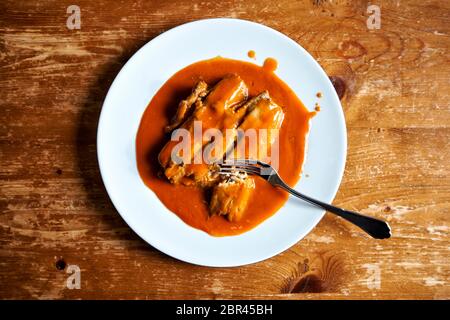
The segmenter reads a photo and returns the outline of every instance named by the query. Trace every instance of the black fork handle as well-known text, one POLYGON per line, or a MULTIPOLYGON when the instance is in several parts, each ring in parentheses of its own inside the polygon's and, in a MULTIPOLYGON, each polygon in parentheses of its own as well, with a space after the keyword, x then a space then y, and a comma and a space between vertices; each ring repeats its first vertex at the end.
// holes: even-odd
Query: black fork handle
POLYGON ((391 229, 388 223, 382 220, 351 211, 342 209, 323 202, 312 198, 296 191, 288 186, 283 182, 275 184, 284 189, 293 195, 309 203, 322 208, 327 211, 335 214, 352 223, 357 226, 363 230, 371 236, 376 239, 385 239, 391 237, 391 229))

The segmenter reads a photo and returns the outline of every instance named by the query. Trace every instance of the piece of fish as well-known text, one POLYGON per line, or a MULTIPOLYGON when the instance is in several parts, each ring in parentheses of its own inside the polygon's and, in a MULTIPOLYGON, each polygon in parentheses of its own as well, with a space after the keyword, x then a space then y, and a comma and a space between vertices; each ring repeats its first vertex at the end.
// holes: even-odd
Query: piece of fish
MULTIPOLYGON (((239 127, 246 135, 250 130, 254 130, 253 139, 253 144, 250 142, 252 138, 238 137, 235 148, 228 152, 228 159, 233 156, 237 159, 249 159, 266 161, 270 153, 271 156, 271 148, 273 144, 278 137, 278 129, 280 129, 284 118, 284 113, 281 107, 276 104, 270 97, 268 92, 266 91, 251 99, 248 103, 247 113, 239 127)), ((246 175, 231 175, 214 187, 210 204, 210 210, 211 214, 225 215, 230 222, 239 221, 242 217, 251 195, 255 187, 254 179, 246 175)))
POLYGON ((210 213, 213 215, 223 215, 231 222, 235 222, 240 220, 247 206, 251 194, 255 187, 254 179, 244 174, 231 175, 221 182, 214 186, 210 204, 210 213))
MULTIPOLYGON (((205 96, 198 94, 195 103, 195 109, 190 117, 187 118, 179 128, 185 129, 190 137, 190 143, 189 154, 183 155, 183 159, 189 161, 176 162, 173 158, 173 154, 174 148, 181 142, 171 140, 164 146, 159 155, 159 161, 163 168, 166 176, 172 183, 178 183, 199 185, 203 186, 207 185, 215 180, 209 171, 209 164, 204 162, 203 155, 203 147, 212 142, 210 138, 202 134, 210 129, 225 133, 226 129, 235 129, 240 123, 245 113, 245 109, 241 107, 248 97, 248 88, 239 76, 233 74, 225 77, 205 96), (201 125, 201 138, 199 142, 194 139, 194 129, 196 123, 201 125), (202 163, 194 163, 197 155, 202 163)), ((214 155, 221 158, 226 151, 226 145, 214 155)), ((181 109, 180 116, 175 118, 182 118, 181 114, 186 114, 185 108, 185 104, 180 104, 181 109)))

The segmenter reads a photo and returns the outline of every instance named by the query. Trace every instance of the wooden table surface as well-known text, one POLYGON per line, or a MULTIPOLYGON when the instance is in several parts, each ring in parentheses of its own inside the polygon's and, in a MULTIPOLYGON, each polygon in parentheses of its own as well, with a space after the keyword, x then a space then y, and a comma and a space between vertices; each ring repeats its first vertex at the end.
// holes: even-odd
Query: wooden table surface
POLYGON ((372 30, 366 27, 368 1, 215 1, 194 3, 190 1, 11 1, 0 3, 0 298, 148 298, 247 298, 304 299, 387 298, 450 299, 449 275, 450 155, 449 59, 450 1, 371 1, 381 7, 381 28, 372 30), (307 49, 333 78, 341 95, 348 131, 348 154, 345 174, 334 204, 387 219, 393 228, 393 239, 374 241, 353 226, 328 214, 308 236, 285 252, 263 262, 237 268, 206 268, 177 261, 149 246, 128 227, 113 207, 103 186, 96 159, 96 128, 103 99, 114 77, 130 56, 141 46, 162 32, 186 22, 209 17, 228 17, 248 19, 270 26, 286 34, 307 49), (81 30, 69 30, 66 25, 67 6, 77 4, 81 11, 81 30), (70 265, 80 266, 81 289, 69 289, 66 285, 70 265))

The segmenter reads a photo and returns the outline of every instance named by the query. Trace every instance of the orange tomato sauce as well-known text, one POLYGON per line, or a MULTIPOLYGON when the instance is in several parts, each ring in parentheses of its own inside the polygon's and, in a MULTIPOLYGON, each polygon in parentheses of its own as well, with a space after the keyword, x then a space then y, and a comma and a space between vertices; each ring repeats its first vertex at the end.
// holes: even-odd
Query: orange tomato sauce
POLYGON ((262 67, 252 63, 218 57, 213 59, 197 62, 184 68, 175 74, 160 88, 151 101, 143 114, 136 138, 136 153, 138 170, 143 181, 157 196, 166 207, 181 218, 184 222, 193 227, 204 231, 214 236, 227 236, 240 234, 253 228, 271 216, 286 202, 288 195, 285 191, 275 188, 259 177, 255 177, 256 187, 252 194, 242 219, 236 222, 229 222, 224 216, 210 216, 209 211, 206 191, 197 187, 170 184, 161 172, 161 167, 158 161, 158 154, 171 136, 164 133, 164 128, 176 111, 179 101, 188 96, 191 90, 200 79, 211 85, 216 83, 227 74, 236 73, 242 78, 248 87, 250 98, 267 89, 272 99, 284 109, 285 117, 279 134, 279 174, 292 187, 299 179, 304 158, 306 137, 309 130, 309 121, 315 112, 309 112, 291 89, 273 73, 274 63, 270 60, 270 67, 262 67))
POLYGON ((263 67, 266 71, 270 72, 274 72, 277 68, 278 67, 278 63, 276 59, 272 58, 266 58, 263 64, 263 67))

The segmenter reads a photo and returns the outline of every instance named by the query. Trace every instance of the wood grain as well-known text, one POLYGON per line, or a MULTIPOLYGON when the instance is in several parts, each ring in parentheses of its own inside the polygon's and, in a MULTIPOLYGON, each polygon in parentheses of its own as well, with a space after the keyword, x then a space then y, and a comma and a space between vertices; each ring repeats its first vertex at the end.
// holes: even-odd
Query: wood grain
POLYGON ((349 299, 364 298, 449 299, 450 157, 449 54, 450 3, 446 1, 380 1, 382 24, 380 30, 368 30, 366 25, 368 1, 210 1, 195 3, 188 1, 113 1, 75 1, 81 9, 81 30, 68 30, 66 9, 71 3, 56 1, 1 1, 0 13, 0 298, 66 298, 146 298, 150 299, 199 298, 349 299), (327 215, 307 237, 282 254, 260 263, 237 268, 208 268, 191 265, 172 259, 149 246, 130 230, 114 209, 102 185, 96 158, 96 126, 102 102, 114 77, 132 53, 155 36, 179 24, 208 17, 234 17, 260 22, 281 31, 305 47, 339 84, 348 130, 348 156, 344 178, 334 204, 388 219, 394 231, 393 239, 376 242, 341 219, 327 215), (81 290, 66 288, 67 265, 78 264, 81 269, 81 290), (374 272, 380 276, 379 286, 373 283, 374 272))

